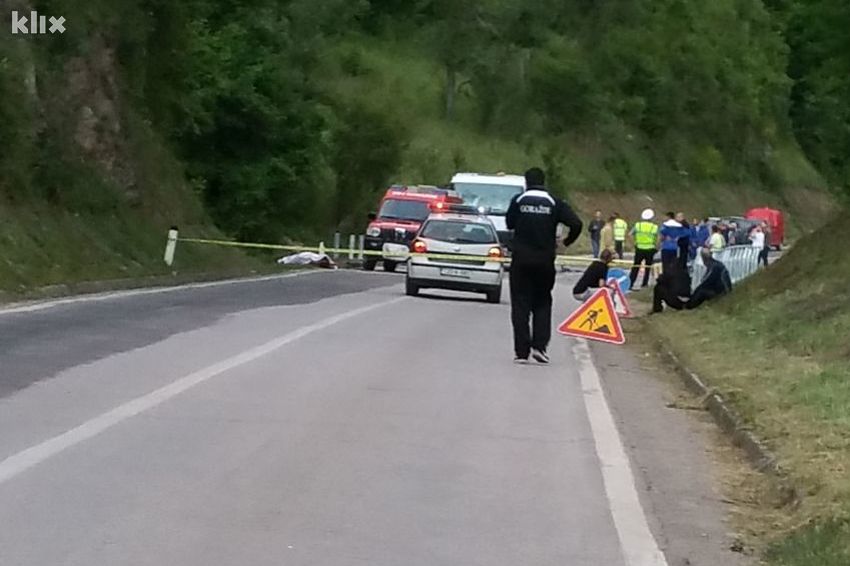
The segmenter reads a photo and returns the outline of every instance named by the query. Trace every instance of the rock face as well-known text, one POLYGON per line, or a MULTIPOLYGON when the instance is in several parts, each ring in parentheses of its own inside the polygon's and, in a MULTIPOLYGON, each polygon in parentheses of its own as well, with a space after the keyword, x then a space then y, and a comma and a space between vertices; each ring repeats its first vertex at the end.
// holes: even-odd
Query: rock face
POLYGON ((122 123, 120 93, 116 80, 117 72, 114 48, 106 45, 101 38, 93 40, 85 55, 73 57, 66 64, 64 70, 66 88, 60 98, 61 102, 68 110, 68 115, 73 118, 70 127, 75 141, 86 161, 97 165, 111 181, 123 189, 128 197, 134 195, 136 183, 136 175, 128 155, 129 149, 122 123))

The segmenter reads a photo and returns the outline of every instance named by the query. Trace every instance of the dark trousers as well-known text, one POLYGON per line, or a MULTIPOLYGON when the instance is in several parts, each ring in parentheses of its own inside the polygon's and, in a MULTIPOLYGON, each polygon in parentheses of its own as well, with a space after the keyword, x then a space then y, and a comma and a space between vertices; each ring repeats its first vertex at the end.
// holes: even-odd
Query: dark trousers
POLYGON ((719 294, 713 291, 704 289, 698 289, 691 297, 689 301, 682 301, 671 288, 665 285, 658 285, 654 288, 653 295, 653 312, 659 313, 663 311, 663 305, 666 304, 667 306, 676 310, 681 310, 685 309, 690 310, 696 309, 704 303, 720 296, 719 294))
POLYGON ((638 276, 641 263, 645 261, 645 269, 642 286, 647 287, 648 286, 651 272, 651 268, 653 264, 656 251, 655 249, 643 249, 635 248, 634 266, 631 271, 630 275, 631 287, 634 288, 636 280, 638 276))
POLYGON ((552 290, 555 282, 555 270, 553 262, 535 263, 519 263, 515 260, 511 265, 510 282, 511 308, 515 354, 521 358, 528 358, 531 347, 545 352, 551 337, 552 290), (529 317, 531 317, 531 331, 529 324, 529 317))
POLYGON ((598 258, 600 254, 600 239, 598 235, 595 237, 591 235, 591 240, 592 254, 594 258, 598 258))
POLYGON ((662 284, 657 284, 653 290, 653 312, 659 313, 663 312, 664 304, 676 310, 681 310, 686 308, 686 303, 679 298, 673 290, 668 285, 662 284))
POLYGON ((767 267, 769 262, 769 247, 765 246, 760 252, 758 256, 757 265, 761 265, 763 263, 764 266, 767 267))
POLYGON ((615 240, 615 251, 619 259, 622 260, 624 257, 624 241, 620 240, 615 240))
POLYGON ((689 252, 690 244, 689 240, 679 241, 679 247, 678 260, 679 264, 683 269, 687 269, 687 264, 689 257, 689 252))
POLYGON ((722 295, 714 291, 706 289, 698 288, 686 305, 685 308, 690 310, 698 307, 704 303, 722 295))
POLYGON ((670 272, 674 267, 677 260, 677 254, 678 250, 664 250, 664 248, 661 252, 661 259, 662 263, 663 271, 670 272))

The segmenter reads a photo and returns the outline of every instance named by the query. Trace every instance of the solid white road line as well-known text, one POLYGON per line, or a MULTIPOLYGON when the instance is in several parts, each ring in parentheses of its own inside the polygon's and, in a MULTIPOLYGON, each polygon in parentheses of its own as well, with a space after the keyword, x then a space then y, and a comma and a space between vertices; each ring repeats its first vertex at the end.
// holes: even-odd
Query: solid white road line
POLYGON ((589 347, 585 340, 576 340, 572 350, 578 365, 584 400, 594 439, 598 458, 600 462, 604 485, 613 519, 619 538, 626 566, 667 566, 667 561, 650 529, 638 495, 630 463, 605 396, 589 347))
POLYGON ((58 299, 25 303, 11 304, 4 308, 0 308, 0 315, 13 314, 38 311, 65 305, 110 300, 179 291, 268 281, 302 276, 321 273, 330 273, 330 270, 305 270, 293 273, 276 275, 230 279, 209 282, 170 286, 137 289, 81 295, 58 299))
POLYGON ((5 482, 67 449, 92 438, 122 422, 159 405, 188 390, 234 368, 256 360, 306 336, 370 311, 405 300, 405 296, 352 310, 304 327, 174 381, 166 386, 127 402, 68 431, 15 454, 0 462, 0 484, 5 482))

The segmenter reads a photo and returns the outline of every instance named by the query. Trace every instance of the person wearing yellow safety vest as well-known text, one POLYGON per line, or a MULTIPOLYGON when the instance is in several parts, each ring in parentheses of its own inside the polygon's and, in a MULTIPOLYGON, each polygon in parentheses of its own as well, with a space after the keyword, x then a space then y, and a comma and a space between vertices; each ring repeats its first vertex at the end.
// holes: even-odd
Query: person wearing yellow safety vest
POLYGON ((628 224, 625 220, 621 218, 619 213, 615 211, 614 215, 613 232, 615 245, 615 249, 617 256, 621 261, 624 257, 624 246, 626 237, 628 230, 628 224))
POLYGON ((634 265, 630 274, 631 288, 634 289, 642 262, 645 270, 643 278, 642 287, 647 287, 649 283, 650 275, 657 249, 659 227, 653 221, 655 214, 652 209, 645 209, 641 215, 641 220, 634 225, 630 233, 632 235, 635 245, 634 265))

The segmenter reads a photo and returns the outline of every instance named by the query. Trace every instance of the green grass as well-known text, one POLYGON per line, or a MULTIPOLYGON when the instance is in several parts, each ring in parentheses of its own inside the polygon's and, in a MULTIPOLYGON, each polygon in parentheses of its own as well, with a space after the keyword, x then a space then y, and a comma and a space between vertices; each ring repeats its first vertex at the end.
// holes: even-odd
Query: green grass
MULTIPOLYGON (((173 273, 248 271, 257 265, 256 261, 236 252, 214 248, 184 245, 179 247, 174 268, 168 268, 162 260, 168 225, 151 221, 149 217, 128 209, 117 209, 111 214, 72 213, 48 207, 0 205, 0 291, 16 295, 24 295, 37 287, 57 284, 140 277, 173 273)), ((185 225, 183 233, 216 236, 216 232, 205 225, 185 225)))
POLYGON ((781 261, 739 287, 732 296, 701 311, 669 314, 651 321, 652 328, 672 345, 688 363, 734 405, 749 425, 769 444, 792 482, 805 494, 799 508, 784 510, 782 522, 763 528, 771 550, 766 554, 771 564, 786 566, 834 566, 850 564, 850 538, 846 521, 850 514, 850 330, 850 292, 846 289, 850 276, 850 248, 831 244, 831 237, 844 226, 841 217, 800 242, 781 261))
POLYGON ((778 566, 796 566, 800 565, 815 566, 847 566, 850 562, 850 550, 847 543, 850 538, 850 523, 843 521, 830 521, 825 523, 806 526, 785 540, 773 546, 767 553, 767 559, 778 566))

